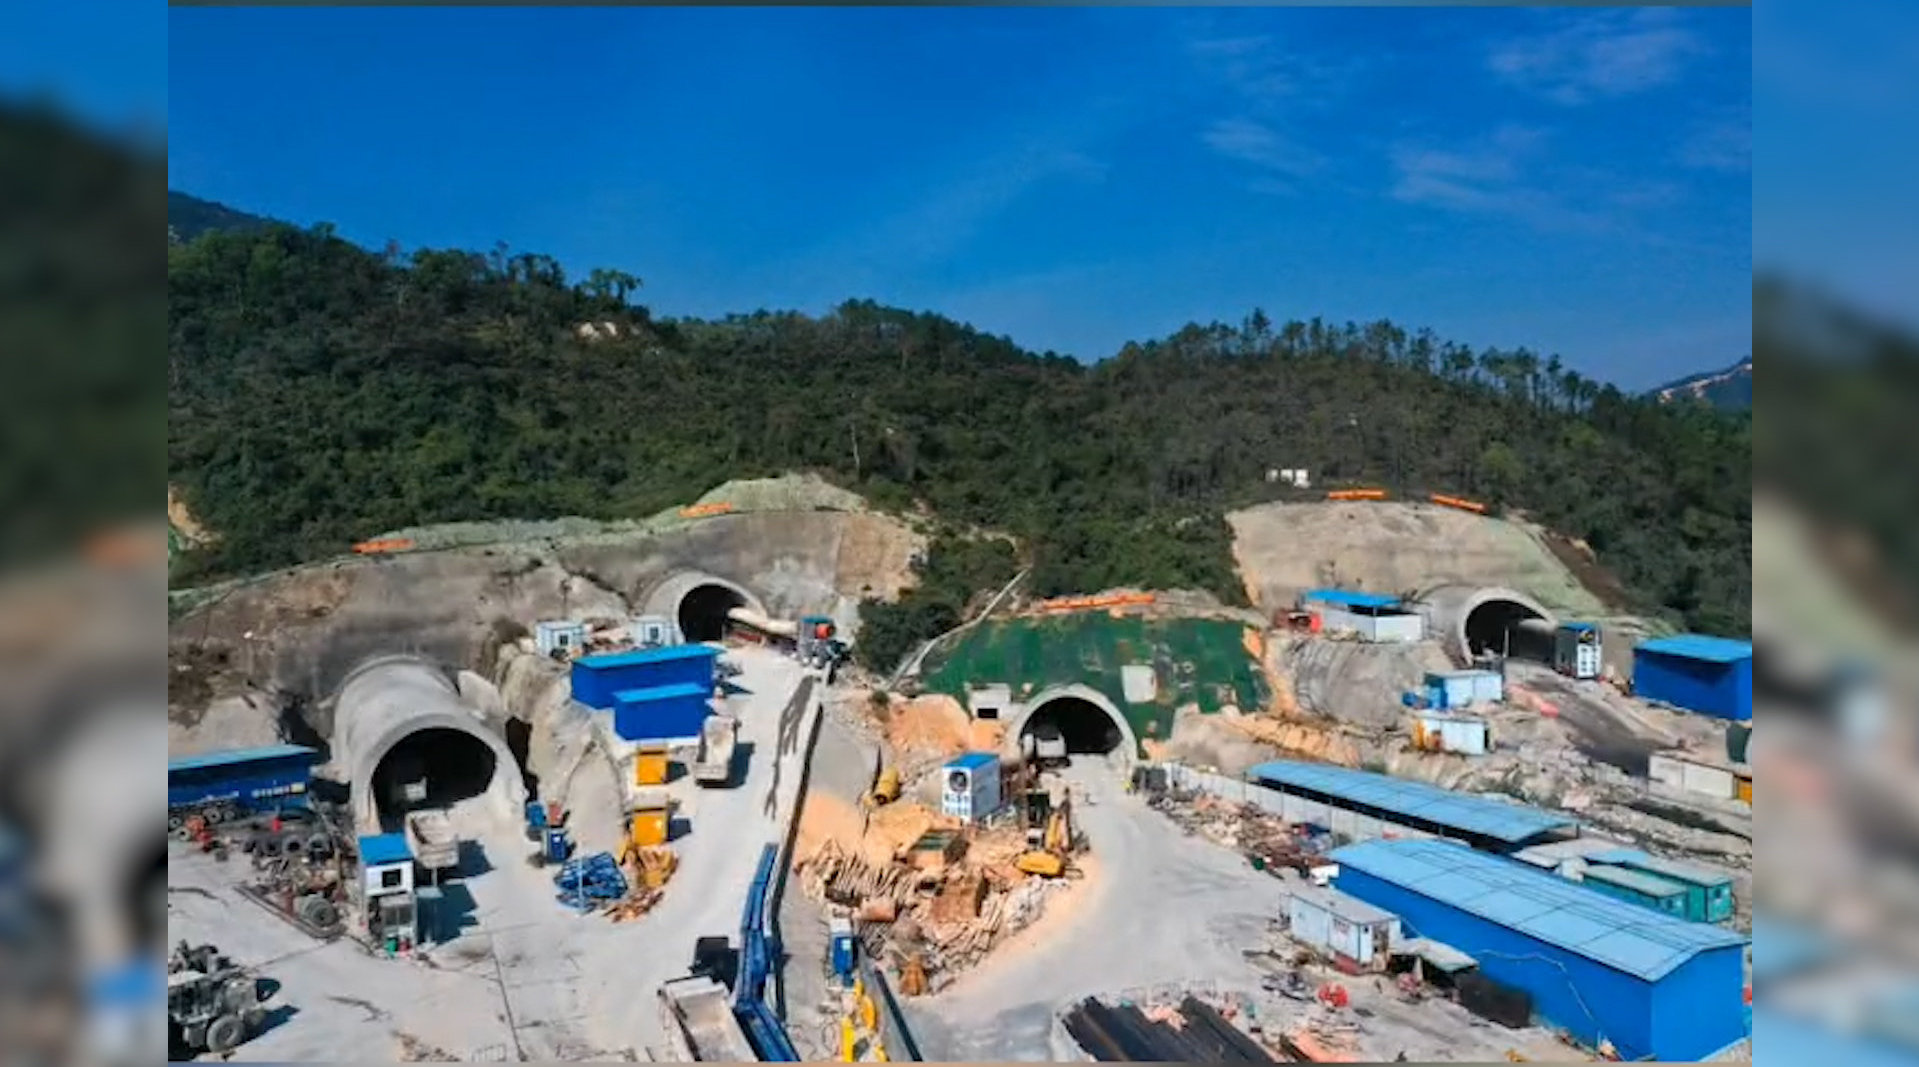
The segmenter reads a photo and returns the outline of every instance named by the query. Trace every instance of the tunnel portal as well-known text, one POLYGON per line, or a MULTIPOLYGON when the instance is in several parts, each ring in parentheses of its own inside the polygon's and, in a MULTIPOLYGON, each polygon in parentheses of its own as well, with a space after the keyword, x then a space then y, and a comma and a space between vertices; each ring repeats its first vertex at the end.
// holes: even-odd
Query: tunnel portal
POLYGON ((728 614, 731 610, 750 606, 747 597, 739 591, 724 585, 709 582, 695 586, 687 591, 680 600, 677 611, 677 621, 684 639, 689 642, 706 642, 720 640, 725 634, 728 623, 728 614))
POLYGON ((1027 718, 1021 732, 1043 738, 1056 732, 1064 741, 1068 755, 1106 755, 1121 747, 1123 736, 1119 726, 1106 711, 1089 701, 1078 697, 1062 697, 1050 701, 1034 710, 1027 718))
POLYGON ((491 746, 466 731, 434 726, 408 734, 393 745, 379 761, 372 775, 375 807, 381 827, 389 832, 400 829, 404 813, 417 807, 442 808, 486 794, 499 770, 497 754, 491 746), (408 787, 424 786, 423 791, 409 797, 408 787))

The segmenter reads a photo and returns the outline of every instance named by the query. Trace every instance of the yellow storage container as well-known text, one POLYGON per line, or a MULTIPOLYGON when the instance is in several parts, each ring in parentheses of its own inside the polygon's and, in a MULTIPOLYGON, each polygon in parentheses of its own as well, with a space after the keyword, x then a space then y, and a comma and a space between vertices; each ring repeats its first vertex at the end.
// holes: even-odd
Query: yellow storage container
POLYGON ((639 848, 649 848, 667 843, 670 817, 670 805, 664 796, 642 798, 630 806, 628 813, 628 831, 632 844, 639 848))
POLYGON ((635 760, 635 784, 642 787, 663 785, 667 782, 669 760, 667 747, 658 745, 641 746, 637 752, 635 760))
POLYGON ((1736 794, 1739 800, 1750 806, 1752 802, 1752 778, 1745 776, 1736 777, 1736 794))

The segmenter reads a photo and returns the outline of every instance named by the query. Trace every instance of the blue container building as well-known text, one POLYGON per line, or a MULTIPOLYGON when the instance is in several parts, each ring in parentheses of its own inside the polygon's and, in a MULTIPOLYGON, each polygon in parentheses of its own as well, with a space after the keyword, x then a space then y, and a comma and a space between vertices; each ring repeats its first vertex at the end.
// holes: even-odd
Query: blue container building
POLYGON ((168 805, 170 816, 181 816, 195 808, 219 807, 244 812, 304 806, 313 766, 320 760, 320 753, 309 746, 281 745, 207 753, 168 761, 168 805))
POLYGON ((1635 695, 1714 717, 1737 721, 1750 721, 1752 709, 1752 646, 1750 642, 1695 634, 1688 634, 1648 640, 1635 647, 1632 684, 1635 695))
POLYGON ((627 691, 682 685, 701 685, 710 693, 714 686, 719 649, 701 644, 686 644, 611 654, 582 657, 573 661, 571 668, 572 698, 589 707, 605 710, 615 708, 617 694, 627 691))
POLYGON ((1724 922, 1733 918, 1735 910, 1732 873, 1656 856, 1634 849, 1616 849, 1588 856, 1586 862, 1646 873, 1682 887, 1685 891, 1685 917, 1696 922, 1724 922))
POLYGON ((1631 868, 1590 865, 1583 870, 1579 882, 1596 891, 1673 917, 1686 918, 1687 887, 1671 880, 1631 868))
POLYGON ((1720 927, 1691 922, 1628 903, 1520 863, 1451 842, 1432 840, 1373 840, 1334 850, 1327 858, 1337 865, 1336 888, 1399 916, 1405 936, 1439 941, 1474 957, 1486 978, 1528 992, 1537 1016, 1593 1046, 1608 1040, 1624 1060, 1701 1061, 1749 1037, 1749 1023, 1743 995, 1746 938, 1720 927))
POLYGON ((710 701, 713 693, 711 685, 680 684, 622 691, 616 694, 613 715, 615 733, 625 741, 684 742, 698 739, 706 719, 712 712, 710 701))

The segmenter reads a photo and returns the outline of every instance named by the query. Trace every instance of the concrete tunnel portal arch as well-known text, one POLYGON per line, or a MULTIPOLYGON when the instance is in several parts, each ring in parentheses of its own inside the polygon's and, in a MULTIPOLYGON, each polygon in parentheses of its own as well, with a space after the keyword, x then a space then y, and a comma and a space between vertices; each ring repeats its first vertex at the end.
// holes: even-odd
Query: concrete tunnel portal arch
POLYGON ((1420 599, 1431 611, 1432 626, 1451 651, 1469 660, 1481 654, 1509 654, 1513 657, 1544 662, 1551 659, 1553 633, 1556 623, 1553 613, 1525 594, 1503 587, 1440 586, 1420 599))
POLYGON ((352 671, 341 684, 335 701, 333 750, 348 774, 350 813, 360 833, 393 831, 410 804, 399 791, 403 783, 425 779, 426 800, 412 806, 442 807, 483 797, 496 818, 518 820, 528 797, 520 766, 503 737, 485 722, 479 710, 464 704, 450 675, 433 661, 413 655, 392 655, 368 660, 352 671))
POLYGON ((1048 688, 1023 704, 1018 714, 1008 725, 1005 745, 1009 756, 1019 755, 1024 736, 1037 730, 1057 729, 1065 741, 1069 756, 1088 755, 1116 757, 1123 773, 1128 773, 1139 754, 1137 735, 1121 710, 1104 694, 1086 685, 1073 684, 1048 688))
POLYGON ((645 600, 646 614, 666 616, 675 622, 686 642, 704 642, 721 640, 728 624, 728 612, 736 608, 746 608, 765 615, 765 609, 759 598, 738 583, 705 572, 687 571, 675 574, 659 584, 645 600))

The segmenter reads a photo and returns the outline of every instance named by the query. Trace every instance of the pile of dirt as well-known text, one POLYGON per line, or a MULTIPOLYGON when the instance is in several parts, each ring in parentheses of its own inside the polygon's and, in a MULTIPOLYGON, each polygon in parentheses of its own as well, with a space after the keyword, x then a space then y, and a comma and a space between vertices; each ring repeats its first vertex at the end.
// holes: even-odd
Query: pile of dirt
POLYGON ((942 694, 931 694, 892 704, 889 709, 886 724, 886 740, 903 761, 910 756, 952 757, 967 751, 973 746, 974 735, 972 719, 956 699, 942 694))
POLYGON ((1237 565, 1251 601, 1266 613, 1290 608, 1300 590, 1331 585, 1384 593, 1404 593, 1446 584, 1505 587, 1521 591, 1567 617, 1592 618, 1609 614, 1602 590, 1591 589, 1542 541, 1540 533, 1527 525, 1425 504, 1388 502, 1328 502, 1320 503, 1269 503, 1229 514, 1237 565))
POLYGON ((818 510, 852 512, 867 511, 866 501, 857 494, 830 484, 816 475, 806 474, 763 479, 747 479, 728 482, 706 493, 696 503, 700 505, 727 504, 740 511, 775 511, 818 510))

